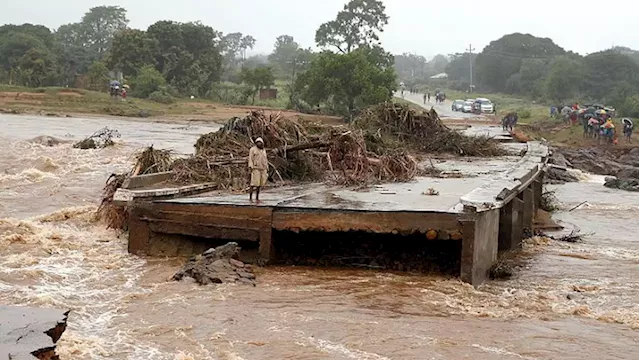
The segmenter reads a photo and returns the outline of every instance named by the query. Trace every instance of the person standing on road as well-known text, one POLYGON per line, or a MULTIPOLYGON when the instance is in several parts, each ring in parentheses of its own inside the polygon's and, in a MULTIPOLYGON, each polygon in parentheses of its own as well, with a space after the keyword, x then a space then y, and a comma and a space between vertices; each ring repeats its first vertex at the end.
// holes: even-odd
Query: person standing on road
POLYGON ((430 98, 431 96, 429 91, 427 94, 427 98, 428 102, 430 102, 430 98))
POLYGON ((427 94, 425 94, 427 93, 423 94, 423 104, 426 104, 427 98, 427 94))
POLYGON ((259 194, 262 187, 266 185, 267 177, 268 161, 266 151, 264 148, 264 142, 262 138, 258 137, 255 141, 255 145, 251 148, 249 152, 248 165, 251 173, 250 186, 250 201, 253 201, 253 192, 256 191, 256 201, 259 201, 259 194))

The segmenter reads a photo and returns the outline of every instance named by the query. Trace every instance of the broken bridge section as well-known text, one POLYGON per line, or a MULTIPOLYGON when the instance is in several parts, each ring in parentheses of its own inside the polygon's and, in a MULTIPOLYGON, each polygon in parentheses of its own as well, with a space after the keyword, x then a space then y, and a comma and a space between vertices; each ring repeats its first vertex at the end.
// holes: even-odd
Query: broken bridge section
POLYGON ((19 359, 39 359, 54 360, 59 358, 55 352, 56 344, 66 328, 69 311, 53 309, 35 308, 12 306, 0 306, 0 360, 19 359))
POLYGON ((316 248, 336 246, 334 240, 363 241, 355 247, 370 247, 371 243, 364 234, 386 243, 412 246, 427 247, 448 242, 457 243, 459 266, 458 273, 463 281, 476 285, 484 282, 488 270, 496 259, 498 251, 520 248, 524 229, 532 227, 534 215, 540 203, 543 170, 548 154, 546 146, 537 142, 528 142, 525 156, 519 157, 499 172, 471 178, 451 179, 418 178, 415 182, 399 184, 385 184, 362 192, 320 184, 307 184, 269 189, 261 193, 261 203, 249 202, 246 194, 230 194, 208 193, 160 200, 140 190, 136 193, 147 201, 135 201, 136 191, 127 190, 130 211, 129 222, 129 251, 134 254, 156 256, 188 256, 200 253, 211 247, 230 241, 237 241, 242 248, 241 260, 261 264, 278 263, 282 243, 276 238, 285 231, 291 242, 291 234, 298 234, 300 242, 316 248), (438 182, 439 196, 421 196, 421 191, 432 185, 434 181, 438 182))

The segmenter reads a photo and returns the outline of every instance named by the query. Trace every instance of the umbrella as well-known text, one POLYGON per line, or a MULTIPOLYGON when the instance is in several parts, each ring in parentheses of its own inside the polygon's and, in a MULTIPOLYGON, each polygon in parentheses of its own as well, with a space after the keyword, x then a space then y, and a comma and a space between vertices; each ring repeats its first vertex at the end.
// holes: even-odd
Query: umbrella
POLYGON ((633 122, 628 118, 624 118, 622 119, 623 123, 624 123, 628 125, 633 125, 633 122))
POLYGON ((124 87, 122 88, 126 88, 128 89, 131 87, 127 84, 126 84, 122 86, 124 87))
POLYGON ((602 109, 596 111, 598 112, 596 113, 601 114, 606 114, 606 111, 602 109))
POLYGON ((119 86, 120 84, 120 82, 116 80, 112 80, 110 83, 111 86, 119 86))

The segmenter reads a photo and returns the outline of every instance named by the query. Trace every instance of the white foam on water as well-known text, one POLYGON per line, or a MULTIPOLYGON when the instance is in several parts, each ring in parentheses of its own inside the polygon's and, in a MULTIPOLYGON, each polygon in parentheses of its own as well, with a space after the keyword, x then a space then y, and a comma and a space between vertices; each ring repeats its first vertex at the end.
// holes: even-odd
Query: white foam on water
POLYGON ((488 353, 496 354, 498 355, 513 356, 522 359, 533 360, 537 360, 537 358, 526 356, 506 350, 507 349, 485 346, 484 346, 477 344, 471 344, 472 347, 480 349, 488 353))
POLYGON ((308 337, 307 340, 308 342, 320 350, 329 354, 343 356, 349 359, 376 360, 390 360, 390 358, 377 354, 356 349, 351 349, 341 344, 322 339, 312 337, 308 337))

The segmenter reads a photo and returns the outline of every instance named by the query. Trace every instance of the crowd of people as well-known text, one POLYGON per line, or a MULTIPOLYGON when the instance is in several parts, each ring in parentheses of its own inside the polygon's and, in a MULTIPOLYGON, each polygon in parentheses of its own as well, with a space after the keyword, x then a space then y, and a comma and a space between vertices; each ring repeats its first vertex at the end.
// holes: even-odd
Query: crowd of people
MULTIPOLYGON (((553 118, 562 118, 566 124, 577 125, 579 122, 583 127, 583 136, 587 138, 593 138, 598 142, 603 141, 609 143, 617 144, 618 138, 613 120, 615 116, 615 109, 609 108, 596 104, 581 106, 577 103, 570 105, 559 105, 550 107, 550 116, 553 118)), ((630 119, 622 118, 624 138, 630 143, 634 125, 630 119)))

